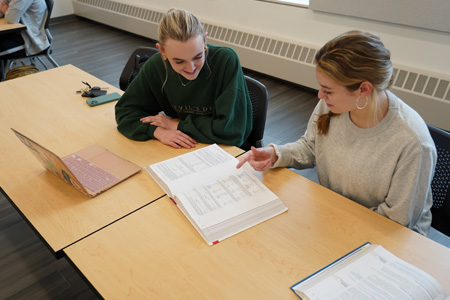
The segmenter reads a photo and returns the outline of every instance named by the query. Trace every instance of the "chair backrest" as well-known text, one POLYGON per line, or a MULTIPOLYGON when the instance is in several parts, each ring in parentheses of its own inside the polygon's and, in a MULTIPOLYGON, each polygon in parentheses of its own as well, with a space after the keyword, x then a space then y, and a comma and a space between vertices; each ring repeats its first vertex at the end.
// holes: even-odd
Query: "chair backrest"
POLYGON ((157 48, 141 46, 134 51, 130 56, 123 70, 119 79, 119 86, 121 90, 125 91, 128 87, 132 81, 138 74, 142 66, 146 61, 150 57, 160 51, 157 48))
POLYGON ((450 237, 450 133, 441 129, 428 125, 428 128, 433 139, 437 150, 437 161, 434 175, 431 186, 433 197, 433 205, 431 209, 432 213, 432 227, 445 234, 450 237))
POLYGON ((47 29, 49 28, 50 17, 51 17, 52 12, 54 4, 54 0, 45 0, 45 2, 47 6, 47 19, 46 17, 44 28, 47 29))
POLYGON ((244 150, 249 150, 250 146, 258 147, 262 147, 262 141, 264 134, 267 113, 268 103, 268 92, 265 86, 260 82, 248 76, 245 76, 247 86, 250 96, 252 104, 253 112, 253 128, 246 142, 243 146, 244 150))

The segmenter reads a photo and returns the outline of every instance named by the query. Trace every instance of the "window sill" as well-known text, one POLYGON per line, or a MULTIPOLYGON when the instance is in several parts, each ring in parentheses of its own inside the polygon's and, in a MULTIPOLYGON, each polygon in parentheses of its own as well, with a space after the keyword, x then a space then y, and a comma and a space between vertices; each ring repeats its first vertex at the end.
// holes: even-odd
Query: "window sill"
POLYGON ((257 1, 270 2, 284 5, 300 7, 305 8, 309 8, 309 0, 291 0, 293 1, 285 0, 259 0, 257 1))

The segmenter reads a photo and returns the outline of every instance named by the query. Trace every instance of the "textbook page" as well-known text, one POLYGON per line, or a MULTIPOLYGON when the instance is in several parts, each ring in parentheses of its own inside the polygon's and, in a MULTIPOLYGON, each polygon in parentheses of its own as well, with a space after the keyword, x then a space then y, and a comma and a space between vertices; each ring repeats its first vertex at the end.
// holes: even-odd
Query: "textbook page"
POLYGON ((222 176, 224 172, 235 169, 238 160, 215 144, 208 146, 167 160, 162 162, 156 163, 145 168, 167 194, 172 197, 179 192, 200 184, 202 179, 218 178, 216 176, 222 176))
POLYGON ((240 170, 239 174, 226 177, 183 192, 175 196, 175 200, 178 206, 197 230, 210 245, 218 242, 282 213, 287 209, 279 198, 260 182, 259 180, 253 173, 240 170))
POLYGON ((282 201, 259 180, 253 169, 249 170, 247 165, 237 170, 236 166, 239 161, 218 146, 214 144, 147 167, 145 168, 173 200, 189 221, 207 242, 211 245, 273 217, 287 210, 282 201), (165 183, 168 189, 163 188, 165 183))
POLYGON ((187 190, 176 196, 182 202, 185 209, 198 225, 202 229, 206 228, 218 223, 223 222, 231 218, 267 204, 278 199, 278 197, 260 182, 258 178, 249 172, 239 169, 237 174, 230 175, 217 180, 210 181, 195 188, 187 190))
POLYGON ((349 261, 349 263, 340 268, 338 263, 330 268, 324 268, 326 273, 311 277, 293 286, 293 290, 303 299, 317 300, 334 299, 338 300, 349 299, 400 299, 443 300, 447 299, 444 291, 442 287, 435 279, 425 272, 414 266, 402 260, 379 245, 370 245, 367 252, 361 250, 361 255, 357 254, 348 256, 343 262, 349 261))

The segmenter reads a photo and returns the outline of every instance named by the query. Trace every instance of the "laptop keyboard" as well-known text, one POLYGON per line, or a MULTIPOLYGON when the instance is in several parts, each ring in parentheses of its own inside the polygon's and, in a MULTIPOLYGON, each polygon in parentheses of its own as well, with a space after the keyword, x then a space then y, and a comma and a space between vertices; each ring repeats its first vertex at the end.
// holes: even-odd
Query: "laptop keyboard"
POLYGON ((101 168, 85 159, 74 154, 64 158, 64 162, 70 170, 82 184, 86 188, 93 192, 99 191, 109 185, 119 181, 119 178, 101 168))

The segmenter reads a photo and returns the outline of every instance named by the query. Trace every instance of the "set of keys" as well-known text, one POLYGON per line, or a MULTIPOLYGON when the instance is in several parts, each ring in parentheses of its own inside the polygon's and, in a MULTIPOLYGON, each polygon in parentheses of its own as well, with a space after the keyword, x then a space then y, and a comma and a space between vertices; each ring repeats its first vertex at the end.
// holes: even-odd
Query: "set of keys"
POLYGON ((83 81, 81 82, 87 86, 75 92, 78 94, 83 94, 80 96, 87 97, 96 97, 101 96, 106 94, 108 92, 104 89, 107 89, 107 87, 105 88, 101 88, 97 86, 91 87, 92 86, 88 83, 83 81))

